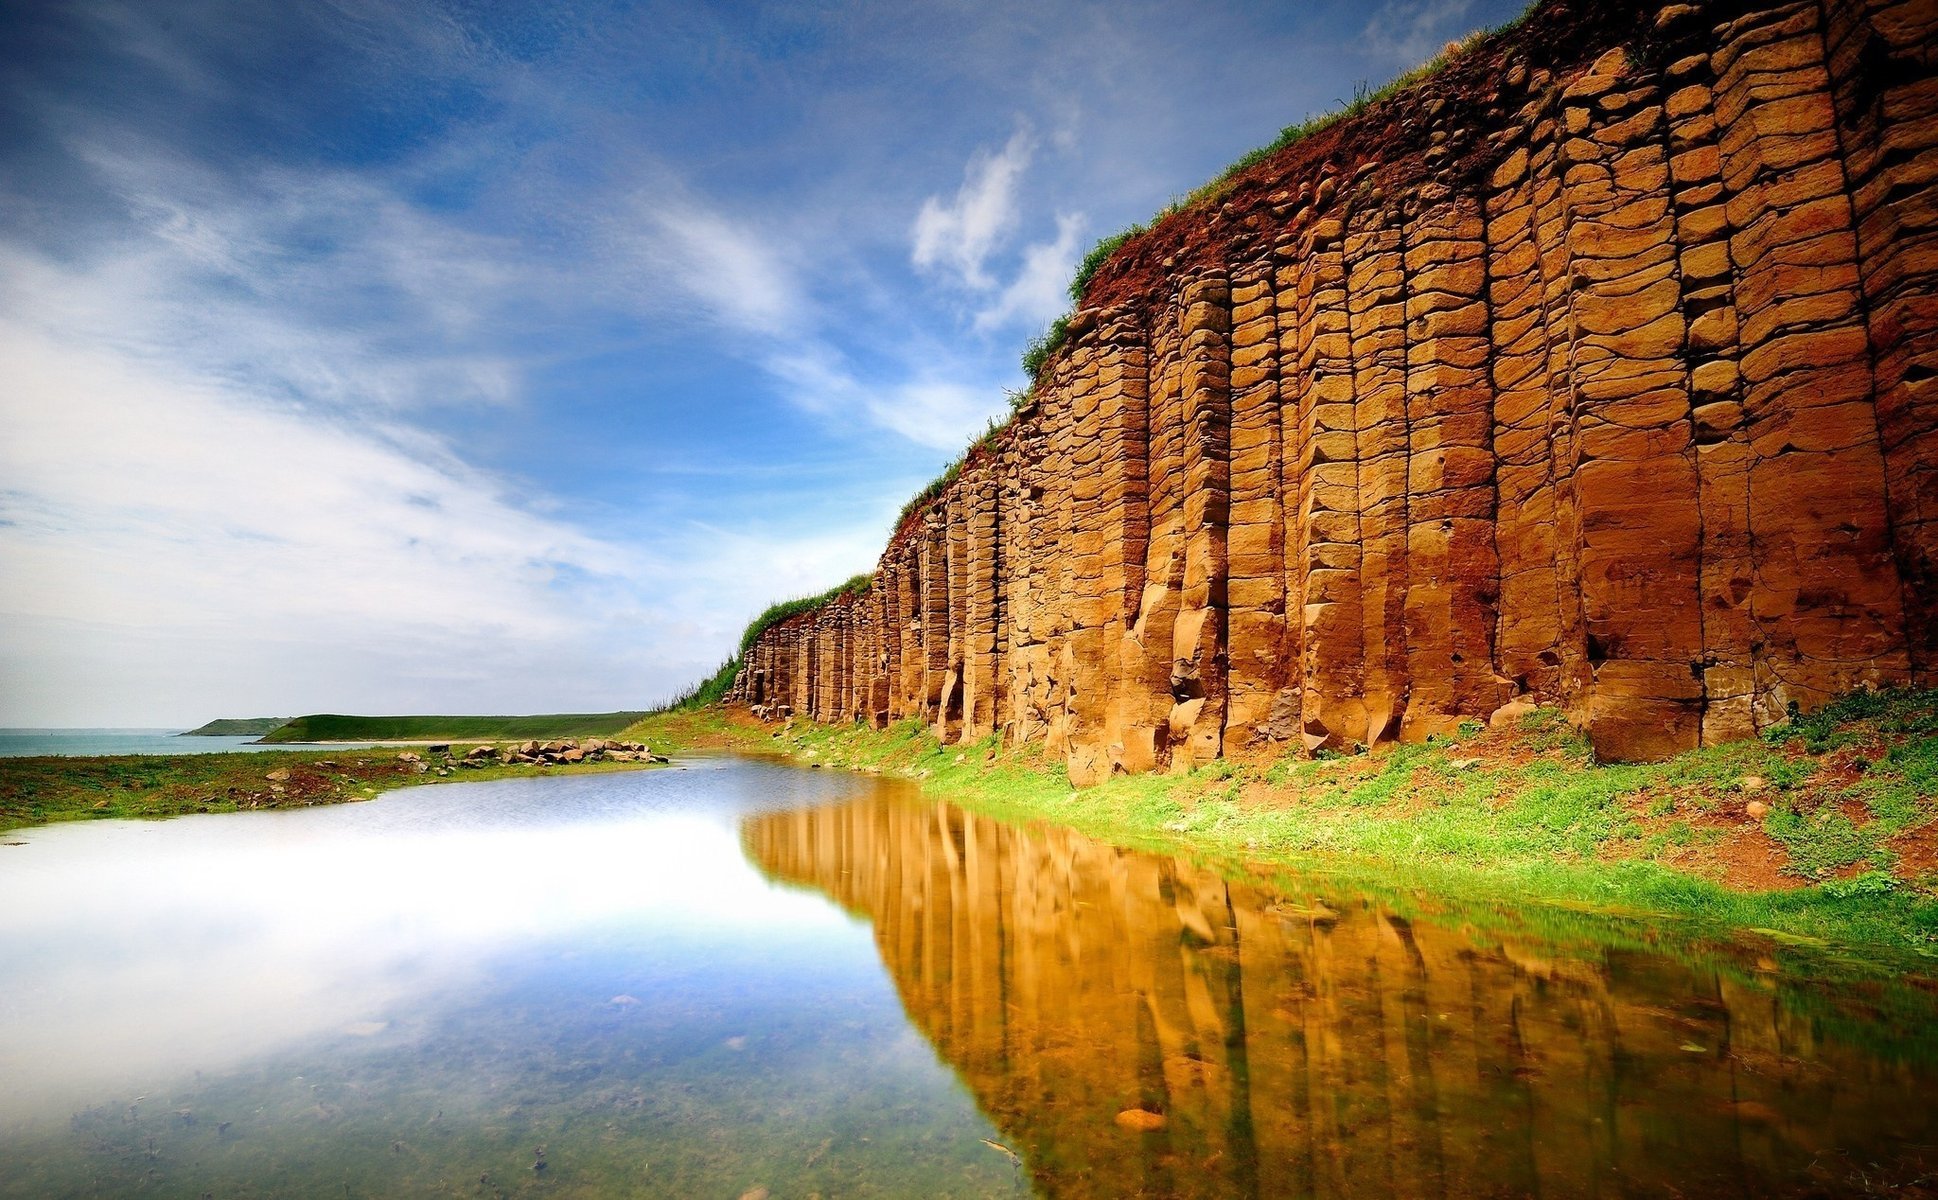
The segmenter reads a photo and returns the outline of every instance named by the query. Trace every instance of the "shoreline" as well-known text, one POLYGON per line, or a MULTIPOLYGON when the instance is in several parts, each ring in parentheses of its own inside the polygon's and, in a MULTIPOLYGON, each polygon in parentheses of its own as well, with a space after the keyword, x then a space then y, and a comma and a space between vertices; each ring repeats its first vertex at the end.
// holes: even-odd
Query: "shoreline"
POLYGON ((373 747, 347 754, 341 749, 243 750, 195 754, 135 754, 88 756, 24 756, 0 758, 0 834, 55 824, 96 819, 160 819, 195 814, 291 809, 364 801, 407 787, 457 782, 472 782, 661 768, 664 763, 601 760, 572 763, 493 763, 487 766, 465 765, 460 757, 444 756, 437 763, 407 760, 373 747))
MULTIPOLYGON (((1038 744, 1002 749, 994 737, 969 745, 943 745, 923 726, 762 725, 743 710, 712 709, 650 717, 629 732, 663 745, 743 750, 815 766, 911 780, 927 795, 1000 820, 1058 824, 1114 845, 1192 858, 1225 872, 1321 874, 1477 900, 1533 902, 1766 941, 1777 948, 1878 950, 1926 975, 1938 970, 1938 874, 1929 867, 1938 832, 1938 797, 1909 784, 1915 810, 1859 826, 1845 813, 1860 794, 1888 813, 1904 802, 1906 769, 1925 769, 1928 759, 1881 754, 1866 778, 1846 779, 1850 760, 1876 748, 1874 719, 1814 730, 1808 742, 1740 742, 1653 765, 1597 766, 1569 730, 1484 731, 1457 741, 1384 747, 1374 754, 1268 763, 1220 761, 1184 774, 1121 776, 1078 790, 1038 744)), ((1911 695, 1913 737, 1900 745, 1938 757, 1938 692, 1911 695)))

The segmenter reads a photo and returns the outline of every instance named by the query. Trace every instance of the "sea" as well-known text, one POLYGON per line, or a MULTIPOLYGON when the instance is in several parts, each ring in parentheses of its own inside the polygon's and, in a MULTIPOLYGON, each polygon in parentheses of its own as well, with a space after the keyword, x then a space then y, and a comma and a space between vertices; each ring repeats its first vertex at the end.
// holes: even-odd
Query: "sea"
MULTIPOLYGON (((132 755, 173 755, 302 748, 296 743, 259 744, 254 736, 186 736, 180 729, 134 728, 0 728, 0 757, 132 755)), ((345 745, 332 742, 333 749, 345 745)))

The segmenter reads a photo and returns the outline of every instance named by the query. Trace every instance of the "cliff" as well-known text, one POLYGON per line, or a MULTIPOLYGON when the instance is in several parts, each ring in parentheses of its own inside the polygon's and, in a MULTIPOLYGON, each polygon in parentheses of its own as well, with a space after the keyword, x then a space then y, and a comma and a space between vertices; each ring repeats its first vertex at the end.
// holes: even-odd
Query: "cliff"
POLYGON ((1424 737, 1523 697, 1563 705, 1607 759, 1646 759, 1741 736, 1858 687, 1938 682, 1938 11, 1930 0, 1564 4, 1548 0, 1513 29, 1472 44, 1418 83, 1265 157, 1125 244, 1099 269, 1018 416, 895 532, 867 589, 770 627, 747 652, 735 695, 823 721, 922 719, 950 739, 1044 740, 1080 785, 1112 772, 1187 767, 1218 756, 1424 737))
POLYGON ((1339 885, 1234 883, 1197 864, 1105 846, 1064 828, 1012 826, 938 804, 888 803, 872 796, 839 806, 750 817, 741 828, 747 856, 775 876, 819 890, 868 922, 908 1014, 1030 1166, 1040 1195, 1063 1197, 1726 1195, 1829 1195, 1890 1188, 1930 1171, 1932 1045, 1928 994, 1852 988, 1844 1005, 1810 982, 1793 983, 1741 948, 1684 964, 1652 945, 1597 944, 1610 930, 1557 910, 1535 911, 1521 928, 1461 910, 1414 919, 1339 885), (1127 1108, 1162 1115, 1163 1128, 1144 1133, 1118 1124, 1127 1108))

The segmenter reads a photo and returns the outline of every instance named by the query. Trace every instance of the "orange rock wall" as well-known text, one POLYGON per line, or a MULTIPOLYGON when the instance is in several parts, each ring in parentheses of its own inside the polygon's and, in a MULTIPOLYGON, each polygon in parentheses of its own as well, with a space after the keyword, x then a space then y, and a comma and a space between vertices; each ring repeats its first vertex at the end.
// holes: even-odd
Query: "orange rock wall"
POLYGON ((1523 696, 1564 705, 1608 758, 1651 758, 1741 736, 1858 687, 1938 681, 1938 4, 1929 0, 1808 0, 1786 4, 1541 6, 1520 28, 1479 44, 1418 85, 1249 171, 1227 192, 1165 221, 1107 263, 1021 415, 885 551, 872 590, 770 630, 746 660, 737 694, 824 721, 920 719, 949 739, 1045 740, 1081 784, 1113 771, 1188 767, 1221 755, 1425 737, 1523 696))

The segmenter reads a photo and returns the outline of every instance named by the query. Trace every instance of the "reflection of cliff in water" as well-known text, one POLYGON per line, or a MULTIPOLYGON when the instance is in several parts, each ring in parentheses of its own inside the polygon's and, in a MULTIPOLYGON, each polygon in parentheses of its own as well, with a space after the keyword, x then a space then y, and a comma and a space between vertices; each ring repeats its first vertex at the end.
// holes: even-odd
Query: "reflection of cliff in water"
POLYGON ((1229 881, 1181 861, 1108 847, 1062 829, 1018 829, 938 804, 869 799, 830 808, 749 818, 742 837, 750 856, 778 877, 815 887, 874 922, 877 944, 911 1015, 1023 1155, 1044 1193, 1059 1196, 1491 1196, 1820 1194, 1918 1178, 1937 1130, 1938 1068, 1921 1052, 1889 1062, 1844 1034, 1875 1020, 1879 1044, 1923 1039, 1881 1012, 1775 983, 1750 960, 1723 970, 1611 945, 1478 930, 1451 917, 1413 921, 1344 888, 1322 898, 1229 881), (1140 1134, 1115 1120, 1131 1107, 1164 1114, 1164 1128, 1140 1134))

